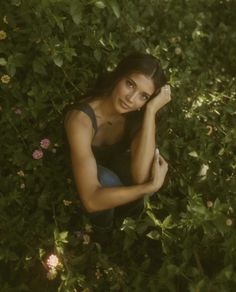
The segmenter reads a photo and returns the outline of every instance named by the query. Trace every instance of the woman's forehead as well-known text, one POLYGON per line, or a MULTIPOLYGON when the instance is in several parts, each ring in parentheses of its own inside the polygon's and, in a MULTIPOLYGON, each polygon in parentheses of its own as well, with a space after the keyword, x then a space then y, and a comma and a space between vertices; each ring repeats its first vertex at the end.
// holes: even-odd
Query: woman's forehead
POLYGON ((133 72, 125 76, 133 80, 140 89, 140 90, 145 92, 151 95, 153 94, 155 90, 155 86, 153 80, 148 76, 142 73, 138 72, 133 72))

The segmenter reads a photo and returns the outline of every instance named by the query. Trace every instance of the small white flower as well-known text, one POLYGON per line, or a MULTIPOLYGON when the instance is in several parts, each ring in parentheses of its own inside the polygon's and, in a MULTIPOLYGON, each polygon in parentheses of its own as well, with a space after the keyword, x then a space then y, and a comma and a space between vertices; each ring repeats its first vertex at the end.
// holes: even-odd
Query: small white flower
POLYGON ((92 231, 92 226, 90 224, 86 224, 85 227, 85 231, 89 233, 93 232, 92 231))
POLYGON ((53 254, 52 255, 51 254, 47 260, 47 263, 48 267, 52 269, 52 268, 56 268, 58 266, 59 262, 59 260, 57 256, 53 254))
POLYGON ((208 208, 212 208, 213 206, 213 202, 211 201, 207 201, 207 206, 208 208))
POLYGON ((226 225, 228 226, 232 226, 233 223, 232 219, 228 218, 226 221, 226 225))
POLYGON ((182 52, 181 48, 180 47, 176 47, 175 49, 175 53, 176 55, 180 55, 182 52))
POLYGON ((90 236, 88 234, 84 234, 83 237, 83 244, 86 245, 90 243, 90 236))
POLYGON ((17 175, 21 176, 19 177, 24 177, 25 175, 23 171, 21 170, 17 172, 17 175))
POLYGON ((20 186, 21 189, 25 189, 25 184, 23 182, 20 186))
POLYGON ((202 164, 201 168, 198 174, 198 176, 206 176, 207 172, 209 168, 210 167, 206 164, 202 164))

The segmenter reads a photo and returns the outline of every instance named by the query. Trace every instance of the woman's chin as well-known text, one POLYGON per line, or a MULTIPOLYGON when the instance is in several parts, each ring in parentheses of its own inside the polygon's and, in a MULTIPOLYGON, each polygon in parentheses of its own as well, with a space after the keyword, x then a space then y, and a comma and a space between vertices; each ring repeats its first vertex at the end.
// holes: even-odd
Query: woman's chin
POLYGON ((133 110, 131 109, 133 108, 131 108, 121 100, 119 100, 118 103, 119 108, 121 113, 127 113, 133 110))

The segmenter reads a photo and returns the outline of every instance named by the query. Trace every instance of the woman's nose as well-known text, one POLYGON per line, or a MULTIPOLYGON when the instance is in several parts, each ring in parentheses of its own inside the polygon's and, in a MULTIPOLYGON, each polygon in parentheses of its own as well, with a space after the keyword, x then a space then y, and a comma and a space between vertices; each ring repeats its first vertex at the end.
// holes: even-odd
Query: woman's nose
POLYGON ((136 93, 134 92, 131 93, 126 96, 126 98, 128 101, 133 102, 134 101, 136 97, 136 93))

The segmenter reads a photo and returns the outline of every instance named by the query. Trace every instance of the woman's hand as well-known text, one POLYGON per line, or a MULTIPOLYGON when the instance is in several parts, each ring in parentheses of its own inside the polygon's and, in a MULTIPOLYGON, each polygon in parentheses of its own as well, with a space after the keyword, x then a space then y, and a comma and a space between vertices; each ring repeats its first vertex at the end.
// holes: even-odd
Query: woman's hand
POLYGON ((151 176, 152 174, 151 184, 152 192, 155 192, 159 190, 163 184, 168 170, 168 165, 166 161, 164 159, 159 153, 158 149, 156 149, 153 162, 151 176))
POLYGON ((150 111, 155 114, 164 106, 169 102, 170 102, 171 98, 171 90, 169 85, 166 85, 162 87, 160 92, 157 96, 153 98, 147 103, 147 107, 148 111, 150 111))

